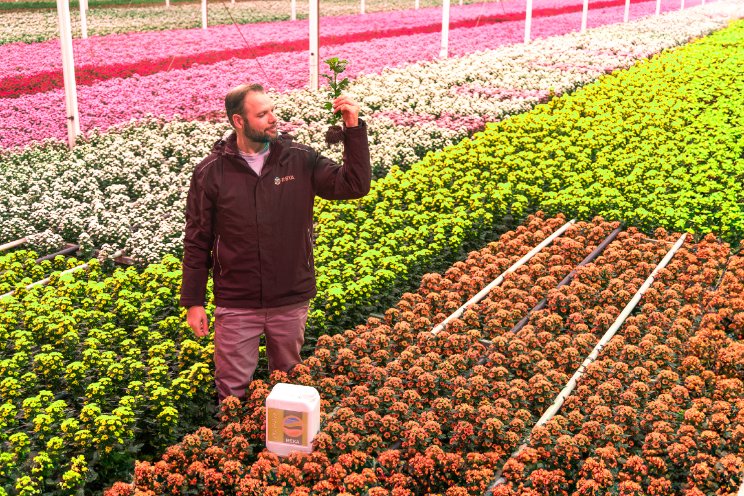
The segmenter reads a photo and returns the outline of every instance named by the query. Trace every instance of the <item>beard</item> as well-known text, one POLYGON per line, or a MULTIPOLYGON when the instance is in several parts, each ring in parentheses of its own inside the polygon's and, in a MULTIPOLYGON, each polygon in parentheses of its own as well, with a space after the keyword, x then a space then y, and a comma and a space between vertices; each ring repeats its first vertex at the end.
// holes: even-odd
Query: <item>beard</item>
POLYGON ((246 124, 243 129, 243 134, 245 138, 251 141, 261 143, 270 143, 278 139, 278 132, 276 127, 273 128, 273 134, 269 131, 260 131, 252 128, 246 124))

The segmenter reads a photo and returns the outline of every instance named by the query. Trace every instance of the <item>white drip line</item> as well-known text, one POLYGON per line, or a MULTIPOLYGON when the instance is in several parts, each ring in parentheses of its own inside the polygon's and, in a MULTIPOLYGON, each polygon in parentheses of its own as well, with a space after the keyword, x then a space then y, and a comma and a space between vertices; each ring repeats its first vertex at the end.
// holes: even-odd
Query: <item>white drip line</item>
POLYGON ((490 292, 494 288, 502 283, 507 275, 515 271, 527 262, 549 244, 563 233, 576 222, 576 219, 572 219, 534 248, 484 288, 443 321, 432 329, 431 333, 435 335, 442 331, 450 321, 460 317, 464 313, 466 309, 484 299, 490 292))
POLYGON ((23 244, 27 242, 28 238, 27 237, 23 237, 23 238, 0 245, 0 252, 8 250, 14 248, 23 244))
MULTIPOLYGON (((89 262, 85 263, 65 270, 59 273, 60 277, 64 275, 88 268, 89 266, 89 262)), ((26 286, 25 289, 31 289, 34 287, 48 284, 51 280, 51 276, 46 278, 32 283, 26 286)), ((117 258, 123 255, 123 250, 120 250, 106 258, 117 258)), ((0 295, 0 299, 10 296, 14 295, 16 290, 0 295)))
MULTIPOLYGON (((579 380, 585 373, 587 368, 598 356, 604 347, 621 327, 647 290, 653 283, 657 273, 666 266, 685 241, 687 234, 683 234, 649 276, 645 282, 626 306, 613 324, 606 332, 590 354, 577 370, 557 397, 553 404, 548 408, 530 432, 535 428, 545 424, 554 417, 566 399, 575 388, 579 380)), ((487 489, 486 494, 491 494, 493 488, 503 484, 505 480, 499 471, 498 479, 487 489)), ((527 447, 527 443, 523 443, 509 458, 513 458, 517 456, 527 447)), ((743 496, 740 490, 739 496, 743 496)))

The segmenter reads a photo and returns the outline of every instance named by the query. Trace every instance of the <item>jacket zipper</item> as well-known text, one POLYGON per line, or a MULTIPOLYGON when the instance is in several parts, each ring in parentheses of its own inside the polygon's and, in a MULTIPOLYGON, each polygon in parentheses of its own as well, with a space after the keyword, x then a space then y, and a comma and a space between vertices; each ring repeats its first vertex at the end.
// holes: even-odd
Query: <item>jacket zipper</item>
POLYGON ((307 234, 309 251, 307 257, 306 256, 306 261, 308 269, 311 269, 311 260, 313 251, 313 247, 311 231, 310 229, 307 229, 307 234))
POLYGON ((222 275, 222 264, 220 263, 219 256, 219 247, 220 235, 218 235, 216 240, 215 249, 215 259, 217 263, 219 266, 219 273, 221 277, 222 275))
MULTIPOLYGON (((259 262, 260 297, 261 305, 263 308, 265 305, 264 299, 263 282, 263 267, 261 253, 261 223, 259 218, 258 203, 258 195, 259 183, 261 179, 259 175, 259 180, 255 183, 253 196, 254 202, 254 209, 256 221, 257 231, 258 258, 259 262)), ((268 157, 263 167, 265 168, 268 157)), ((262 168, 262 174, 264 171, 262 168)))

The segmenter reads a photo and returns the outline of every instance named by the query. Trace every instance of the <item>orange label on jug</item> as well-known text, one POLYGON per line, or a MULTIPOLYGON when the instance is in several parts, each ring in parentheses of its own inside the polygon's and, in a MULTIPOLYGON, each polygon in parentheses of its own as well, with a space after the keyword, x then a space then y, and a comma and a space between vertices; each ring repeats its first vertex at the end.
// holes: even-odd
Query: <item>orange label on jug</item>
POLYGON ((273 408, 268 408, 267 417, 267 427, 268 425, 267 441, 278 442, 293 445, 303 446, 307 445, 307 413, 273 408))

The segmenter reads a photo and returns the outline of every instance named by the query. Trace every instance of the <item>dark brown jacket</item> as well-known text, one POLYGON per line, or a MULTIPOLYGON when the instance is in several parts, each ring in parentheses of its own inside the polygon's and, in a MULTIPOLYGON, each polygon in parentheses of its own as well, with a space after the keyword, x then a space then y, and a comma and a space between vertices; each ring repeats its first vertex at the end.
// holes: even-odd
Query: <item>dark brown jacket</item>
POLYGON ((291 137, 284 135, 271 144, 260 178, 239 155, 235 133, 215 144, 210 155, 195 168, 187 197, 182 283, 180 304, 186 307, 205 304, 206 285, 211 268, 213 273, 215 302, 218 306, 240 308, 266 308, 286 305, 308 300, 316 294, 313 254, 313 208, 315 196, 335 200, 360 198, 369 192, 371 172, 366 124, 360 120, 359 127, 346 129, 344 143, 344 165, 340 166, 307 146, 293 142, 291 137))

